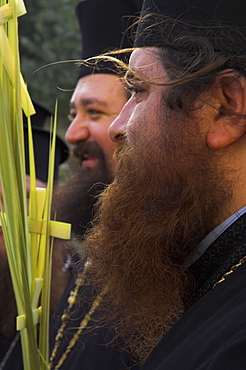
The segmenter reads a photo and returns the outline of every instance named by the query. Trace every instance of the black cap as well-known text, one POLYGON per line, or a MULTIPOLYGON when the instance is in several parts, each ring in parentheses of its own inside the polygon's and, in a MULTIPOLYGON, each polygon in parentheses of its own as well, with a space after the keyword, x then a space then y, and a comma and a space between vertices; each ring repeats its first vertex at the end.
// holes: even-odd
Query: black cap
POLYGON ((227 51, 235 53, 242 52, 246 50, 245 38, 246 34, 246 24, 245 20, 246 10, 246 1, 242 0, 144 0, 142 11, 141 15, 150 14, 156 15, 146 17, 140 22, 134 44, 135 47, 152 46, 168 46, 168 42, 184 35, 184 31, 195 36, 206 36, 213 44, 215 50, 220 51, 227 51), (230 40, 230 32, 233 30, 239 30, 243 37, 238 37, 237 42, 230 40), (229 31, 225 41, 220 36, 222 27, 224 36, 225 30, 229 31), (171 20, 168 25, 167 19, 171 20))
MULTIPOLYGON (((43 128, 46 119, 51 117, 53 114, 52 110, 37 102, 33 101, 34 106, 36 111, 35 115, 31 116, 32 130, 34 150, 36 173, 36 177, 40 180, 46 183, 48 178, 49 156, 50 136, 50 132, 43 128)), ((56 134, 56 142, 55 163, 54 178, 57 179, 59 166, 62 163, 67 159, 69 154, 69 150, 65 142, 56 134)), ((24 132, 25 158, 26 162, 26 174, 30 174, 29 164, 28 141, 28 134, 27 121, 25 116, 23 114, 24 132)))
MULTIPOLYGON (((139 15, 142 5, 142 0, 82 0, 77 5, 75 10, 79 23, 82 39, 82 52, 81 59, 85 59, 99 55, 105 52, 121 48, 128 48, 133 46, 133 41, 130 34, 124 35, 127 28, 133 23, 134 15, 139 15)), ((116 69, 111 62, 105 62, 101 61, 96 67, 88 67, 84 65, 81 65, 79 71, 79 78, 92 73, 110 73, 117 74, 116 69)), ((122 56, 117 56, 122 59, 122 56)))
POLYGON ((32 125, 38 127, 43 127, 46 121, 46 119, 50 118, 54 113, 51 109, 42 104, 38 102, 34 99, 32 99, 32 102, 36 112, 36 114, 32 115, 31 118, 32 125))

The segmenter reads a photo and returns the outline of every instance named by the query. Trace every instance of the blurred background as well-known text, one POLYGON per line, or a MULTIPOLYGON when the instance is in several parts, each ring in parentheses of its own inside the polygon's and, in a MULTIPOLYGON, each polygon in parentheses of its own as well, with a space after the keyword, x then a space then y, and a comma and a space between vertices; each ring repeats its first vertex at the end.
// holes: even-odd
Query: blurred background
MULTIPOLYGON (((20 47, 21 67, 23 75, 32 98, 54 111, 55 102, 58 97, 58 134, 63 138, 68 125, 69 101, 76 83, 77 73, 77 67, 75 62, 69 63, 64 63, 43 67, 48 64, 61 61, 79 59, 81 52, 81 38, 78 24, 75 14, 75 6, 78 0, 24 0, 25 5, 27 10, 27 14, 19 18, 19 39, 20 47)), ((49 119, 45 124, 48 129, 49 123, 49 119)))

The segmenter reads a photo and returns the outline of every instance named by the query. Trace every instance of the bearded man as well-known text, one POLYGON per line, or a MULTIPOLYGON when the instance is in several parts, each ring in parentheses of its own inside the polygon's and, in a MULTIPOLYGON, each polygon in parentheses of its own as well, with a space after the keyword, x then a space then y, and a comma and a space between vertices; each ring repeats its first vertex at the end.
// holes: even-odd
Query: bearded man
POLYGON ((135 40, 136 50, 132 53, 126 77, 128 88, 133 94, 109 129, 110 138, 118 144, 116 156, 118 164, 115 180, 103 193, 95 225, 87 237, 82 256, 90 259, 89 280, 99 292, 108 287, 99 311, 103 321, 111 325, 116 338, 122 338, 139 361, 144 364, 143 369, 155 370, 170 369, 244 369, 246 361, 246 331, 245 327, 246 291, 246 196, 245 191, 246 167, 246 30, 244 17, 246 9, 246 4, 239 1, 187 0, 145 0, 135 40))

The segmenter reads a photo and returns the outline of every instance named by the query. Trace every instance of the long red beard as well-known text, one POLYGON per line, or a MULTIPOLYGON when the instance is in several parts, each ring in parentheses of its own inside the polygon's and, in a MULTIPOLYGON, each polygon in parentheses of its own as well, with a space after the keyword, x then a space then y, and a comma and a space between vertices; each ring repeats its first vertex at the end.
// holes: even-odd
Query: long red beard
POLYGON ((127 143, 118 149, 117 156, 119 165, 116 179, 103 193, 100 199, 98 218, 92 231, 88 234, 83 255, 91 259, 90 282, 100 290, 109 283, 109 290, 101 310, 102 320, 110 324, 115 332, 115 337, 120 336, 133 354, 140 362, 144 362, 155 345, 179 317, 183 311, 182 298, 191 288, 191 280, 183 270, 185 261, 206 234, 212 230, 218 216, 218 210, 230 196, 230 191, 223 175, 219 170, 213 155, 207 149, 196 147, 185 151, 181 144, 176 146, 175 154, 165 143, 162 154, 154 155, 157 145, 153 144, 149 150, 145 140, 135 139, 134 148, 129 148, 127 143))

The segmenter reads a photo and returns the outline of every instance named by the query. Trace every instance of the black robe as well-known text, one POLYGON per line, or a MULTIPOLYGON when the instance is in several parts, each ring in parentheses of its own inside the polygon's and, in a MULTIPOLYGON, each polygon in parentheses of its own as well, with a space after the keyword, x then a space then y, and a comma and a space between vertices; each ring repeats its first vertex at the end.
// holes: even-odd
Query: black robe
MULTIPOLYGON (((75 370, 79 369, 88 370, 121 370, 130 368, 132 370, 140 369, 138 367, 133 365, 127 352, 122 350, 121 344, 114 346, 110 345, 110 341, 112 340, 112 332, 105 327, 98 327, 97 321, 92 319, 88 324, 84 332, 80 334, 79 339, 74 347, 68 355, 61 368, 61 370, 75 370)), ((89 299, 92 295, 90 287, 82 287, 82 291, 79 299, 73 310, 73 314, 66 328, 63 338, 52 367, 53 370, 59 359, 66 349, 69 341, 80 325, 80 323, 84 316, 89 310, 90 306, 89 299)), ((50 328, 50 350, 52 351, 55 342, 55 338, 57 331, 61 324, 61 316, 64 310, 68 306, 67 299, 71 290, 74 289, 75 283, 73 275, 71 279, 56 311, 52 318, 50 328)), ((97 319, 97 310, 93 316, 94 319, 97 319)))
POLYGON ((143 370, 246 370, 246 262, 235 269, 233 273, 228 275, 224 281, 214 286, 217 281, 246 255, 246 215, 244 215, 226 230, 210 247, 206 252, 190 269, 197 278, 198 286, 191 299, 187 304, 190 306, 175 325, 169 331, 154 350, 143 367, 143 370))

